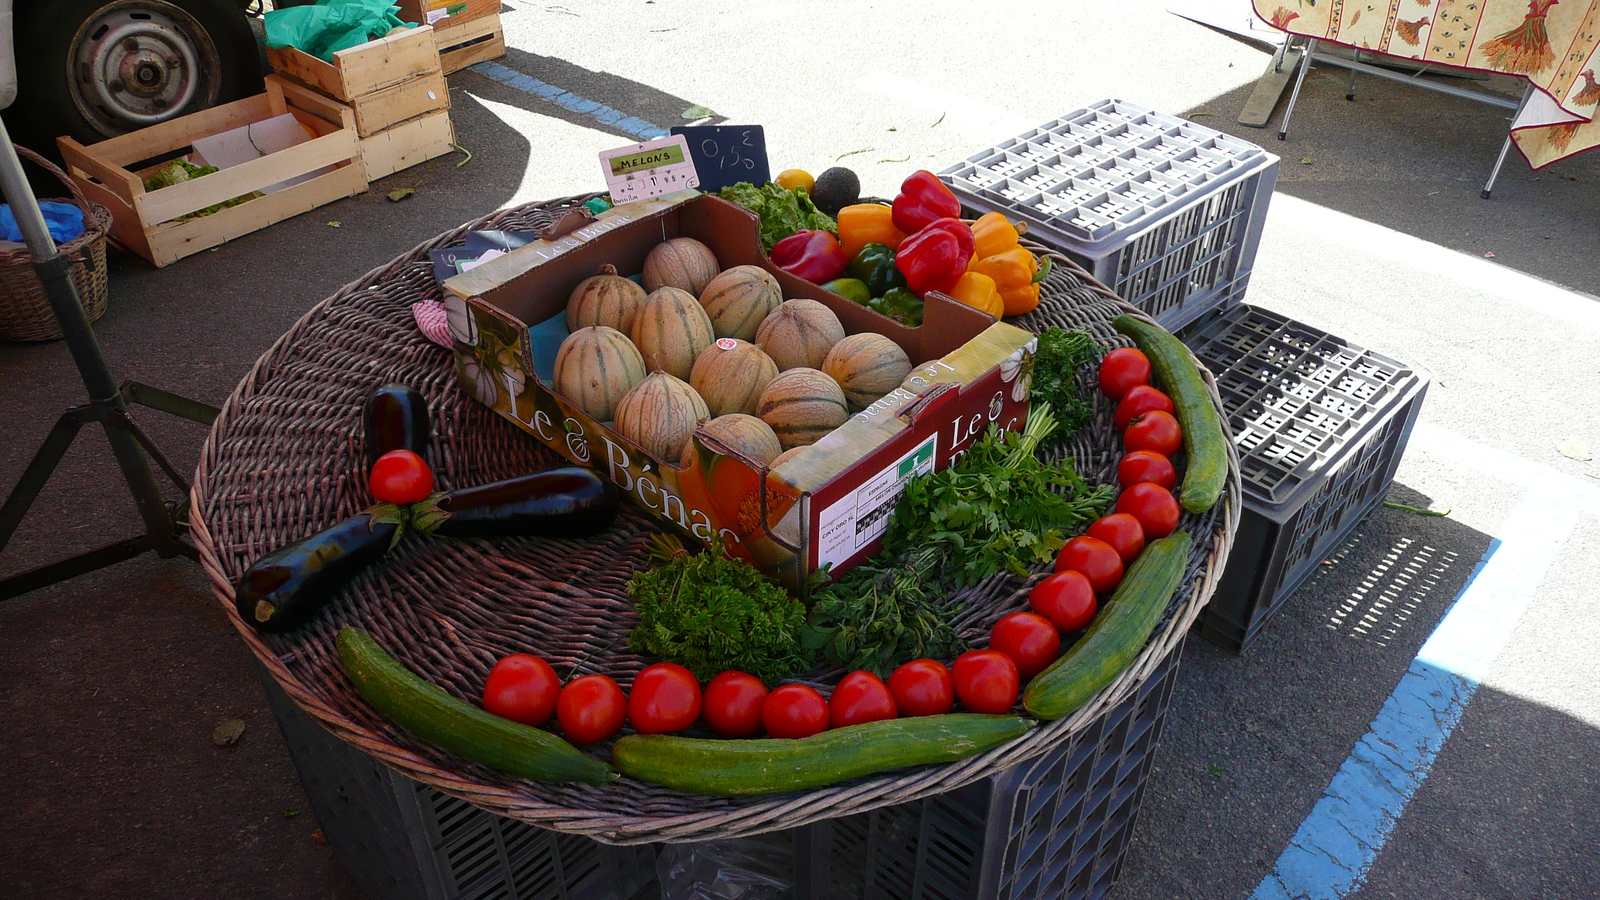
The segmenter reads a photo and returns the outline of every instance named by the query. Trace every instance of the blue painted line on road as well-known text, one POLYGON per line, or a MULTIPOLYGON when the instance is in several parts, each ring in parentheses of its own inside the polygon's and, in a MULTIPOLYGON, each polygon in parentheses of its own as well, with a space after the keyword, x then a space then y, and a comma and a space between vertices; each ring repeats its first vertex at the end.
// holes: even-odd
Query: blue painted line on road
POLYGON ((1578 523, 1576 509, 1535 485, 1507 518, 1501 539, 1493 540, 1449 610, 1279 858, 1274 871, 1256 888, 1251 900, 1340 900, 1360 888, 1409 802, 1429 774, 1438 755, 1535 592, 1537 585, 1578 523))
POLYGON ((597 102, 586 99, 557 86, 546 83, 496 62, 486 61, 470 66, 473 70, 495 81, 557 105, 569 111, 587 116, 602 124, 635 136, 642 140, 650 140, 668 136, 667 130, 644 120, 626 114, 597 102))

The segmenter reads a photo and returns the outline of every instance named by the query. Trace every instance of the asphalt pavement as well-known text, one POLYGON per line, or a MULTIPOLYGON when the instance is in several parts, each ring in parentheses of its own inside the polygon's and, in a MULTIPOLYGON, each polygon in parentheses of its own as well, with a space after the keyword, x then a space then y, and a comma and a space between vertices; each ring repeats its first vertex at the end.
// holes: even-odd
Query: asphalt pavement
MULTIPOLYGON (((1116 899, 1269 897, 1285 875, 1313 880, 1304 897, 1595 897, 1600 720, 1598 463, 1572 457, 1600 451, 1600 156, 1578 157, 1532 173, 1513 151, 1490 201, 1477 195, 1507 128, 1504 110, 1364 77, 1348 103, 1343 70, 1312 70, 1286 142, 1233 121, 1268 58, 1264 50, 1171 15, 1158 4, 1019 4, 994 11, 954 3, 789 5, 627 1, 558 6, 512 1, 502 11, 510 51, 497 65, 451 75, 452 121, 471 162, 458 153, 394 175, 360 194, 158 270, 129 255, 112 256, 110 312, 95 328, 116 374, 219 404, 259 356, 314 302, 433 235, 507 205, 600 189, 597 153, 638 139, 569 103, 527 89, 530 79, 666 128, 700 105, 724 122, 764 124, 773 168, 852 166, 868 194, 889 195, 912 167, 940 168, 1050 118, 1108 96, 1130 100, 1244 137, 1284 158, 1247 300, 1427 370, 1433 380, 1390 498, 1444 517, 1380 507, 1320 568, 1241 658, 1191 636, 1116 899), (1414 673, 1453 660, 1472 685, 1391 768, 1389 795, 1342 792, 1414 673), (1336 799, 1381 825, 1328 854, 1323 815, 1336 799)), ((248 658, 196 565, 144 558, 0 604, 0 867, 15 897, 362 897, 322 843, 248 658), (236 746, 215 746, 212 729, 236 717, 247 726, 236 746)), ((0 562, 7 573, 124 535, 137 525, 99 436, 77 445, 0 562)), ((63 345, 0 345, 0 488, 9 488, 59 411, 84 397, 63 345)), ((140 417, 185 467, 195 459, 202 430, 149 413, 140 417)))

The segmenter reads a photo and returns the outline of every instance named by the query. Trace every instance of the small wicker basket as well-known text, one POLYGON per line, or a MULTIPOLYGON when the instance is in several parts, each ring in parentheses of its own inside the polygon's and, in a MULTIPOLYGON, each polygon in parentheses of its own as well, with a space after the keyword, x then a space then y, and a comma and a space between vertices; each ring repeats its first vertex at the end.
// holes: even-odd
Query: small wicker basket
MULTIPOLYGON (((85 212, 85 233, 59 246, 59 254, 74 260, 72 278, 90 323, 97 320, 106 312, 107 294, 106 241, 113 221, 107 207, 91 203, 63 171, 33 151, 17 145, 19 155, 41 166, 59 178, 71 192, 71 202, 85 212)), ((34 268, 34 258, 26 246, 0 251, 0 340, 17 342, 55 340, 63 336, 43 285, 34 268)))

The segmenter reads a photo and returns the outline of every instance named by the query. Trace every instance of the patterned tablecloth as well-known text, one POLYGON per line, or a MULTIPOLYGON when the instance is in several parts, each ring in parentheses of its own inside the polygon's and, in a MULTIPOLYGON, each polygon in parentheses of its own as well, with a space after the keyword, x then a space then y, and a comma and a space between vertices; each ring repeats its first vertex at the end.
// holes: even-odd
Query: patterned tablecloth
POLYGON ((1258 15, 1282 31, 1405 59, 1522 76, 1537 89, 1512 126, 1513 141, 1535 169, 1600 144, 1600 124, 1594 120, 1600 94, 1596 71, 1600 66, 1600 0, 1344 0, 1251 0, 1258 15))

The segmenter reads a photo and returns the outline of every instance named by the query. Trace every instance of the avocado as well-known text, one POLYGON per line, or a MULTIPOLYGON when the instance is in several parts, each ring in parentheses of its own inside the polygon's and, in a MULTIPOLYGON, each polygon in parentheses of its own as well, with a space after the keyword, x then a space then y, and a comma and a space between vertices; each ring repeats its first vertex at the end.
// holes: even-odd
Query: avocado
POLYGON ((826 170, 818 177, 811 191, 811 200, 822 212, 835 217, 843 207, 857 203, 860 195, 860 184, 858 176, 850 168, 834 167, 826 170))

